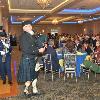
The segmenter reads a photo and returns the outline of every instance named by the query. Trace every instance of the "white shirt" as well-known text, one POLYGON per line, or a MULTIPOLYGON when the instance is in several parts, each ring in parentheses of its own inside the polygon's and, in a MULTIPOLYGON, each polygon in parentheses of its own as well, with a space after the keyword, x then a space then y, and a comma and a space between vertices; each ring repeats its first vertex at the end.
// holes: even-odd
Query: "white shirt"
POLYGON ((31 34, 29 35, 33 35, 36 34, 32 31, 28 32, 31 34))

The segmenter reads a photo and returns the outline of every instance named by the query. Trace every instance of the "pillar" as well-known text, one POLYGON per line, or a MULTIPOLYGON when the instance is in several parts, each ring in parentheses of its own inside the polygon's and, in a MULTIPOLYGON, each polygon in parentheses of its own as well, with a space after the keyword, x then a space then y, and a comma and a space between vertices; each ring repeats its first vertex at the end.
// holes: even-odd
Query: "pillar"
POLYGON ((3 25, 2 18, 2 8, 0 8, 0 25, 3 25))

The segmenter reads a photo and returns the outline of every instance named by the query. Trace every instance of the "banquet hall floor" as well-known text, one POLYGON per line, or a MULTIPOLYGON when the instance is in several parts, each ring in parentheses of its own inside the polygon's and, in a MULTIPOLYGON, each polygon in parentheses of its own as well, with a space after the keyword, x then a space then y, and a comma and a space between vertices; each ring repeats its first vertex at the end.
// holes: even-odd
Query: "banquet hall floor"
POLYGON ((24 84, 18 85, 16 79, 16 75, 18 68, 20 55, 20 51, 19 51, 18 47, 14 47, 12 54, 12 62, 11 66, 12 68, 13 84, 12 86, 8 85, 9 84, 3 85, 2 82, 1 78, 0 80, 0 100, 100 100, 100 74, 97 74, 96 79, 93 72, 90 73, 90 78, 88 81, 87 75, 81 75, 80 79, 79 77, 77 83, 75 82, 75 78, 70 78, 72 77, 66 78, 66 81, 64 82, 63 77, 62 75, 60 79, 58 76, 58 74, 55 74, 54 77, 54 81, 52 82, 51 78, 51 74, 49 73, 47 74, 46 79, 45 81, 44 78, 44 74, 42 70, 40 71, 38 81, 38 85, 37 85, 40 92, 43 93, 42 95, 38 96, 33 96, 30 98, 25 98, 24 94, 23 93, 24 84))

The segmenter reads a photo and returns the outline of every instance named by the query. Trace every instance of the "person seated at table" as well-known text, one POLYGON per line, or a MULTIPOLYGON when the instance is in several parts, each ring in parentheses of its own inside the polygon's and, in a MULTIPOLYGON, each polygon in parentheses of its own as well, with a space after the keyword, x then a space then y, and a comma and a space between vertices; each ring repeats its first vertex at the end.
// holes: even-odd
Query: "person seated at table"
POLYGON ((70 53, 73 53, 75 50, 75 45, 74 41, 73 41, 69 38, 66 42, 65 48, 66 47, 70 53))
POLYGON ((82 45, 78 39, 76 39, 75 42, 75 47, 78 52, 82 47, 82 45))
POLYGON ((98 64, 99 62, 100 64, 100 42, 98 40, 96 43, 96 49, 94 53, 94 58, 98 64))
POLYGON ((88 43, 86 42, 85 41, 82 47, 82 50, 86 52, 87 54, 86 58, 87 56, 87 59, 91 61, 92 60, 92 56, 91 56, 93 52, 88 43))
MULTIPOLYGON (((53 46, 48 44, 48 43, 45 43, 45 47, 47 48, 45 52, 45 54, 51 54, 51 58, 52 62, 53 70, 58 72, 60 68, 59 61, 57 57, 57 55, 56 50, 52 47, 53 46)), ((48 67, 48 65, 46 66, 48 67)), ((49 69, 50 68, 48 68, 48 69, 49 69)))
MULTIPOLYGON (((83 61, 83 65, 84 67, 89 69, 95 72, 96 73, 100 73, 100 66, 92 61, 93 60, 89 60, 91 59, 87 56, 84 62, 83 61)), ((95 62, 99 63, 98 62, 100 63, 100 44, 98 40, 96 43, 96 49, 94 53, 95 58, 94 59, 98 60, 95 62)))
POLYGON ((84 68, 89 69, 96 73, 100 73, 100 66, 96 64, 91 61, 87 60, 86 59, 83 63, 84 68))
POLYGON ((87 55, 91 55, 92 51, 93 52, 88 43, 86 42, 84 42, 83 46, 83 50, 87 52, 87 55))

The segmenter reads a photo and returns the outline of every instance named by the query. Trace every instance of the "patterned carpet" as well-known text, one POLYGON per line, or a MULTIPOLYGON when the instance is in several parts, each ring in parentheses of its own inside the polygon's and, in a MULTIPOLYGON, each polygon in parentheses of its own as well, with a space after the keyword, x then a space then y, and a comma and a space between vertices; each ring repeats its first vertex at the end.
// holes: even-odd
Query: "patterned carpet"
MULTIPOLYGON (((74 77, 73 79, 69 77, 69 79, 68 77, 64 83, 63 77, 59 79, 57 74, 56 76, 55 74, 55 78, 53 83, 51 80, 51 76, 49 72, 49 74, 47 74, 47 77, 45 81, 43 77, 43 72, 41 72, 39 76, 38 83, 38 88, 41 93, 43 93, 42 95, 38 96, 33 96, 30 98, 26 98, 23 93, 24 86, 23 85, 19 85, 19 90, 22 90, 15 96, 11 97, 11 96, 6 98, 0 99, 1 100, 100 100, 100 75, 99 73, 95 79, 94 74, 95 73, 91 73, 90 75, 90 79, 88 81, 87 76, 83 75, 79 78, 78 77, 78 81, 76 84, 75 79, 74 77)), ((31 90, 31 87, 30 88, 31 90)))
MULTIPOLYGON (((38 82, 38 88, 42 95, 38 96, 33 96, 30 98, 26 98, 23 93, 24 85, 18 85, 16 81, 16 73, 18 68, 19 62, 19 52, 17 48, 14 48, 14 52, 12 52, 12 66, 13 82, 13 86, 9 86, 8 84, 4 85, 2 85, 2 81, 0 79, 0 100, 100 100, 100 74, 97 74, 97 75, 96 79, 95 76, 93 72, 90 73, 90 78, 88 81, 87 75, 82 75, 80 76, 82 77, 78 78, 78 82, 76 84, 75 78, 71 78, 71 77, 65 79, 67 80, 64 82, 63 77, 59 78, 57 73, 56 75, 55 73, 54 77, 54 81, 52 83, 51 78, 51 74, 49 73, 47 74, 46 79, 45 81, 44 79, 44 75, 43 71, 40 71, 38 82)), ((30 87, 30 91, 32 88, 33 87, 30 87)))

